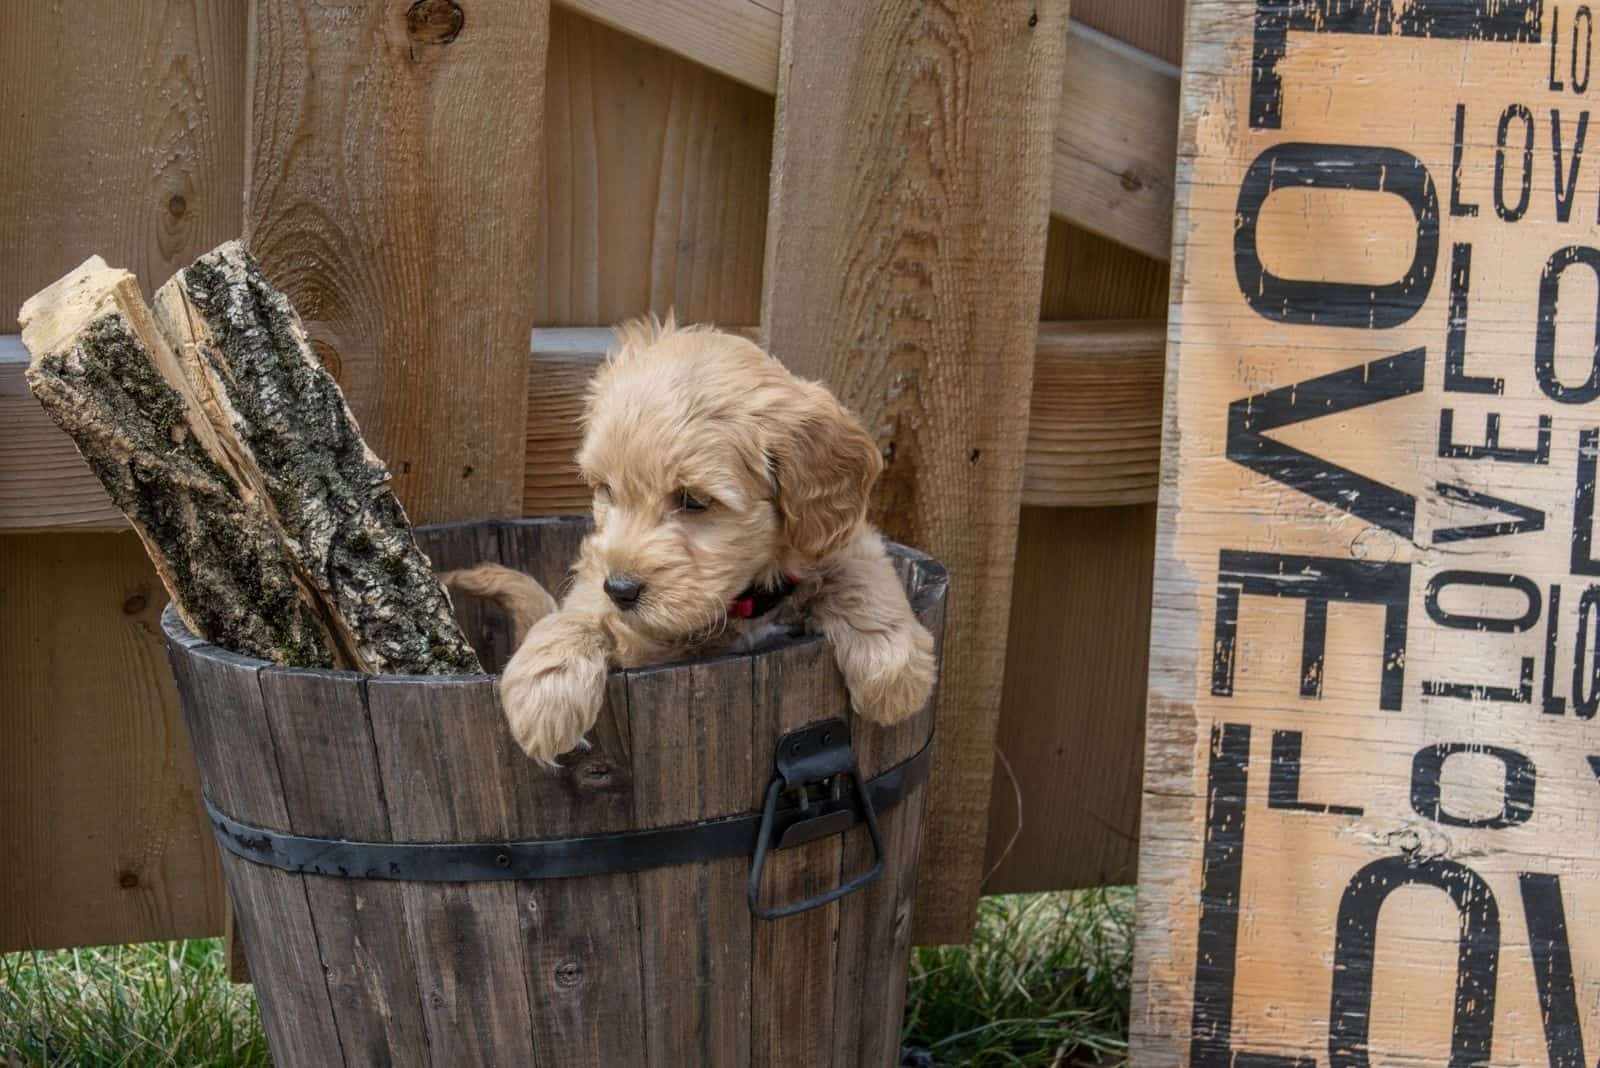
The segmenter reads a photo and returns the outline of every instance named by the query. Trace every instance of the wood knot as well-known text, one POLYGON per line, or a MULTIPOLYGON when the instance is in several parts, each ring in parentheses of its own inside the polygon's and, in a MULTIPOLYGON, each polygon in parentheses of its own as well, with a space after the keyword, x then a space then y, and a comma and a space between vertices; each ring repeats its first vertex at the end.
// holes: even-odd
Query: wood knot
POLYGON ((598 787, 608 785, 612 778, 613 770, 611 763, 601 760, 597 760, 586 764, 580 768, 580 775, 584 785, 598 787))
POLYGON ((124 870, 118 874, 118 886, 124 889, 130 889, 137 888, 140 884, 139 876, 135 871, 129 870, 124 870))
POLYGON ((167 201, 167 211, 176 219, 180 219, 186 214, 187 208, 187 202, 185 197, 180 194, 175 194, 167 201))
POLYGON ((1124 170, 1119 176, 1119 182, 1124 190, 1130 192, 1138 192, 1144 188, 1144 182, 1131 170, 1124 170))
POLYGON ((564 960, 557 965, 554 972, 555 980, 558 986, 565 988, 577 987, 583 980, 583 970, 581 964, 574 960, 564 960))
POLYGON ((407 11, 407 30, 412 41, 417 44, 428 45, 446 45, 457 38, 464 24, 464 12, 460 6, 452 0, 416 0, 407 11))
POLYGON ((148 598, 142 593, 136 593, 126 599, 121 606, 124 614, 132 616, 142 613, 148 605, 148 598))
POLYGON ((1039 20, 1037 10, 1034 10, 1030 15, 1028 22, 1028 26, 1031 28, 1037 27, 1039 20))

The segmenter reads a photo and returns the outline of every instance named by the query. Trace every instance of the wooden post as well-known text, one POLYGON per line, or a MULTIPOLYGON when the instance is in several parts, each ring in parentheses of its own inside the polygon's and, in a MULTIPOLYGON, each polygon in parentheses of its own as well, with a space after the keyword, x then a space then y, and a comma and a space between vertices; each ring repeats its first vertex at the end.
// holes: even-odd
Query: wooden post
POLYGON ((542 0, 418 0, 409 6, 375 0, 333 8, 310 0, 262 0, 253 6, 246 231, 249 248, 302 312, 316 353, 339 379, 375 450, 392 467, 397 495, 417 521, 521 514, 528 339, 534 298, 534 227, 539 200, 548 4, 542 0))
POLYGON ((1139 1065, 1577 1064, 1592 1060, 1600 1013, 1594 994, 1599 802, 1594 718, 1600 697, 1594 516, 1600 389, 1594 177, 1577 169, 1589 72, 1588 8, 1522 0, 1409 4, 1189 2, 1152 643, 1131 1061, 1139 1065))
POLYGON ((950 565, 953 586, 926 851, 931 856, 914 913, 919 941, 963 941, 971 930, 980 882, 1027 427, 1050 182, 1051 141, 1067 35, 1067 3, 785 5, 762 321, 774 353, 801 375, 823 379, 860 415, 881 444, 888 463, 874 516, 892 536, 937 554, 950 565))

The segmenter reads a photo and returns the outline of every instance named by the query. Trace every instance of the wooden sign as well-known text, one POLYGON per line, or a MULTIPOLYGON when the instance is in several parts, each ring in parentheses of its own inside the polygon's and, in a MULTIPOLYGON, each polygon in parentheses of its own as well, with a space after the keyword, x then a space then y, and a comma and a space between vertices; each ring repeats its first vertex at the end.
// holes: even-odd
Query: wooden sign
POLYGON ((1600 443, 1600 140, 1597 5, 1557 0, 1189 0, 1142 847, 1132 1063, 1279 1068, 1381 1064, 1589 1066, 1600 1056, 1600 546, 1595 545, 1595 472, 1600 443))

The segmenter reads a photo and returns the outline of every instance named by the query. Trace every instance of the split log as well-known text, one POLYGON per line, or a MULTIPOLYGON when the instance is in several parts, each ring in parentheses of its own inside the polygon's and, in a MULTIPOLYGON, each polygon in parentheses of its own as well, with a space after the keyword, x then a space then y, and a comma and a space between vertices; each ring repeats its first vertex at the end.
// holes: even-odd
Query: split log
POLYGON ((313 355, 295 311, 238 243, 228 243, 181 272, 158 291, 155 315, 145 306, 135 277, 94 258, 26 303, 21 315, 30 389, 74 442, 143 541, 182 617, 193 632, 224 648, 289 666, 350 668, 377 674, 464 674, 482 669, 455 620, 446 595, 414 540, 383 463, 368 449, 337 385, 313 355))
POLYGON ((326 600, 340 646, 358 669, 377 674, 460 674, 482 670, 425 555, 418 549, 384 463, 368 448, 337 384, 313 353, 301 321, 286 296, 272 286, 240 242, 228 242, 178 273, 157 292, 153 309, 157 326, 173 345, 204 411, 222 439, 238 452, 238 465, 254 489, 270 502, 304 580, 326 600))
POLYGON ((93 258, 25 303, 20 314, 24 342, 33 356, 26 376, 31 390, 75 444, 139 536, 187 625, 214 643, 237 652, 295 667, 332 667, 334 662, 326 628, 300 586, 291 557, 265 507, 241 488, 210 425, 202 418, 171 350, 155 328, 133 275, 93 258))

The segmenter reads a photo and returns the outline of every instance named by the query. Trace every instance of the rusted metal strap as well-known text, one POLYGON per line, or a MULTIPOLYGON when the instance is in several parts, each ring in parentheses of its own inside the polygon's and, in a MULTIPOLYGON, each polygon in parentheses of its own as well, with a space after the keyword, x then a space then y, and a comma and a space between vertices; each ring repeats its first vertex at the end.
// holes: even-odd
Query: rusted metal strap
MULTIPOLYGON (((762 812, 652 829, 571 838, 484 842, 400 843, 318 838, 278 832, 243 822, 220 811, 207 796, 203 801, 221 847, 246 860, 290 871, 348 878, 451 882, 563 878, 641 871, 755 854, 763 821, 762 812)), ((826 834, 838 834, 862 821, 863 805, 850 789, 836 797, 810 798, 784 797, 773 813, 766 841, 772 850, 788 849, 826 834), (820 833, 807 833, 805 826, 826 829, 820 833)), ((871 809, 881 814, 895 807, 927 779, 932 760, 932 736, 918 753, 863 784, 871 809)))

